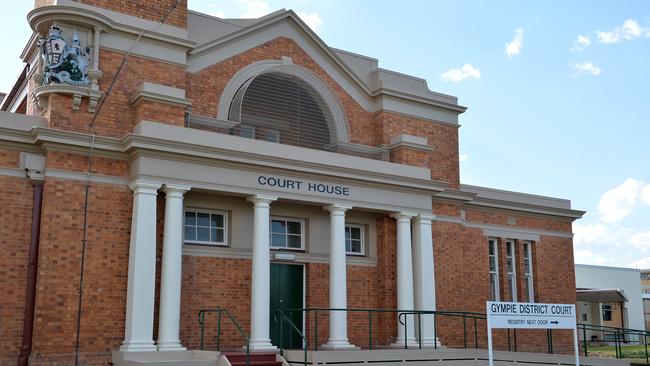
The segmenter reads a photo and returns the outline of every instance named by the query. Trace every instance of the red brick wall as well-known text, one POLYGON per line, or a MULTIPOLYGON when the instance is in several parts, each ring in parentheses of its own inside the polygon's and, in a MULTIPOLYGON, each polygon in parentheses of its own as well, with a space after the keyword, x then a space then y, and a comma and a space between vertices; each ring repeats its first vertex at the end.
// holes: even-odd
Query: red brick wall
MULTIPOLYGON (((134 126, 143 118, 180 126, 184 126, 183 113, 183 108, 162 103, 144 102, 144 107, 130 106, 130 101, 138 87, 145 81, 172 87, 185 89, 185 83, 186 73, 182 67, 146 59, 131 55, 122 70, 94 125, 94 132, 100 135, 114 137, 122 137, 127 133, 132 132, 134 126), (159 112, 152 111, 152 104, 159 108, 159 112)), ((88 98, 83 98, 79 111, 72 111, 72 99, 70 95, 52 94, 49 98, 48 104, 43 116, 49 120, 49 127, 80 132, 90 132, 88 125, 92 119, 93 114, 88 112, 88 98)), ((124 54, 112 51, 100 50, 100 68, 105 74, 99 82, 101 92, 106 90, 122 61, 124 54)))
MULTIPOLYGON (((0 318, 2 322, 0 329, 0 365, 16 365, 21 346, 23 321, 24 317, 28 262, 32 217, 32 209, 33 189, 28 179, 0 176, 0 200, 2 204, 0 210, 0 248, 0 280, 0 318)), ((4 150, 0 150, 0 165, 4 166, 14 159, 6 159, 11 155, 4 150)), ((17 160, 15 165, 11 167, 17 167, 17 160)))
MULTIPOLYGON (((31 365, 70 363, 74 359, 80 261, 83 226, 83 182, 46 178, 44 189, 36 309, 36 317, 31 365)), ((131 211, 131 194, 128 188, 104 184, 91 184, 89 206, 89 224, 84 285, 84 298, 82 311, 80 349, 83 362, 90 364, 105 364, 110 358, 110 351, 117 349, 123 339, 131 211)))
POLYGON ((459 189, 458 134, 458 127, 424 120, 385 111, 375 114, 376 123, 378 127, 379 141, 383 144, 388 144, 391 137, 401 134, 407 134, 426 138, 429 145, 433 147, 433 151, 428 154, 428 159, 423 159, 420 153, 412 153, 413 156, 402 159, 400 163, 419 166, 426 162, 428 167, 431 171, 431 179, 449 184, 450 188, 459 189))
POLYGON ((559 218, 545 218, 539 215, 514 213, 501 210, 472 208, 466 210, 466 219, 473 222, 494 224, 511 226, 516 227, 524 227, 536 229, 542 229, 554 231, 568 232, 572 232, 571 220, 559 218), (516 221, 516 225, 508 225, 508 217, 513 217, 516 221))
MULTIPOLYGON (((485 312, 485 301, 489 300, 488 252, 487 237, 483 235, 482 229, 463 227, 457 224, 434 221, 432 228, 435 260, 436 302, 438 310, 445 310, 485 312)), ((572 239, 568 238, 542 236, 540 241, 533 244, 533 270, 536 302, 575 303, 575 288, 572 239)), ((517 216, 517 227, 545 228, 560 230, 566 229, 566 222, 521 215, 510 215, 502 212, 488 211, 478 213, 467 210, 467 218, 479 218, 481 222, 505 224, 507 216, 517 216)), ((449 346, 463 346, 463 318, 441 317, 438 320, 438 331, 442 344, 449 346)), ((517 331, 517 350, 544 352, 547 350, 546 331, 517 331)), ((553 331, 554 352, 558 353, 571 353, 573 347, 571 333, 566 331, 553 331)), ((505 261, 505 238, 499 238, 499 262, 501 298, 506 300, 508 291, 505 261)), ((517 276, 519 296, 523 296, 523 255, 521 251, 521 242, 517 240, 517 276)), ((508 344, 507 331, 496 330, 494 340, 495 348, 506 350, 508 344)), ((486 344, 485 320, 478 320, 478 346, 484 348, 486 344)), ((468 346, 474 346, 474 320, 466 319, 468 346)), ((433 212, 445 211, 449 213, 454 211, 453 205, 437 204, 433 212)), ((514 351, 514 332, 511 332, 511 346, 514 351)))

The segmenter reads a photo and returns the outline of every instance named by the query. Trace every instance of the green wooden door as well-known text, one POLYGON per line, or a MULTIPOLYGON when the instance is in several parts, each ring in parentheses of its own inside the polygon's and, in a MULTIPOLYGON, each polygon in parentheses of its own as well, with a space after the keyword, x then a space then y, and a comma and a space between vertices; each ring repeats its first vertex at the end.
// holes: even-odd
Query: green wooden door
MULTIPOLYGON (((281 346, 280 341, 282 338, 283 348, 302 348, 302 339, 297 333, 288 323, 284 323, 282 327, 282 337, 280 324, 275 322, 274 317, 276 309, 298 309, 303 308, 303 265, 295 265, 271 263, 270 274, 270 312, 271 316, 270 333, 272 344, 278 347, 281 346)), ((303 320, 302 314, 297 312, 287 314, 292 317, 293 322, 302 332, 303 320)))

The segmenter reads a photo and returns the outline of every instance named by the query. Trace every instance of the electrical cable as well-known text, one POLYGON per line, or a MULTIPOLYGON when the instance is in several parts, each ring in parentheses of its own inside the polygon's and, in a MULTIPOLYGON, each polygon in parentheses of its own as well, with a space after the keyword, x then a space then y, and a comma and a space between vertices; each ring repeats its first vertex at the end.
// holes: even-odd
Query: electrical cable
MULTIPOLYGON (((111 94, 113 87, 129 57, 147 29, 142 29, 123 58, 114 75, 104 95, 94 113, 91 120, 88 124, 89 131, 92 137, 88 159, 88 167, 84 186, 83 227, 81 260, 79 278, 79 294, 76 325, 75 358, 75 366, 79 365, 80 335, 83 297, 84 271, 86 253, 88 229, 88 209, 89 203, 90 181, 92 173, 93 156, 94 152, 96 137, 94 126, 96 120, 105 102, 111 94)), ((151 31, 156 32, 165 22, 168 16, 178 7, 180 0, 176 0, 160 20, 159 24, 151 31)))

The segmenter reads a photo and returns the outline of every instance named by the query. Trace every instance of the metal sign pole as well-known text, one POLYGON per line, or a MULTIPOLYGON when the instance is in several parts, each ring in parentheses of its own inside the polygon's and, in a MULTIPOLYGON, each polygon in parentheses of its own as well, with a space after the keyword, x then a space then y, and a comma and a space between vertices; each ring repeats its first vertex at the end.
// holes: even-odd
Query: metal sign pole
POLYGON ((487 327, 489 366, 494 366, 492 335, 492 329, 560 329, 573 330, 575 361, 575 366, 580 366, 579 353, 579 348, 576 319, 575 316, 575 304, 517 303, 519 302, 494 302, 488 301, 486 304, 486 319, 487 327))
MULTIPOLYGON (((487 330, 488 350, 488 355, 489 359, 488 366, 494 366, 493 350, 492 339, 492 333, 491 320, 490 322, 491 317, 488 315, 486 320, 487 322, 487 330)), ((489 314, 489 309, 488 312, 489 314)))
POLYGON ((579 356, 578 336, 577 333, 577 327, 574 327, 573 331, 574 339, 575 359, 575 365, 578 366, 580 365, 579 356))

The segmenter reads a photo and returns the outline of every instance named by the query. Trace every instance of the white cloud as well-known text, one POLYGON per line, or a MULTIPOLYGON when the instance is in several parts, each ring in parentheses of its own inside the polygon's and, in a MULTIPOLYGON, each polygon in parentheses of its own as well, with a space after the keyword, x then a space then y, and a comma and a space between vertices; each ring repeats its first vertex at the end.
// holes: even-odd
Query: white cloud
POLYGON ((601 223, 593 224, 589 224, 573 223, 574 241, 573 239, 575 247, 581 246, 595 242, 603 239, 611 234, 609 230, 606 226, 601 223))
POLYGON ((595 65, 590 61, 579 63, 570 63, 569 66, 574 70, 573 77, 578 77, 583 74, 587 74, 591 75, 596 76, 600 75, 602 71, 601 68, 595 65))
POLYGON ((579 35, 574 43, 573 50, 581 50, 587 47, 591 44, 591 39, 587 36, 581 35, 579 35))
POLYGON ((467 78, 472 77, 478 79, 481 77, 480 70, 468 63, 467 63, 460 69, 451 69, 441 74, 442 81, 446 81, 459 82, 467 78))
POLYGON ((645 257, 641 259, 630 263, 629 262, 629 267, 641 269, 646 269, 650 268, 650 257, 645 257))
POLYGON ((322 23, 322 19, 320 17, 318 13, 314 13, 298 12, 297 15, 314 31, 318 31, 322 23))
POLYGON ((239 16, 242 18, 258 18, 270 13, 271 12, 268 3, 262 0, 239 0, 239 2, 243 4, 245 8, 244 12, 239 16))
POLYGON ((467 161, 469 157, 467 156, 469 155, 464 154, 460 154, 459 157, 459 162, 463 162, 467 161))
POLYGON ((650 247, 650 229, 649 231, 641 232, 636 233, 630 236, 628 242, 637 248, 647 251, 650 247))
POLYGON ((519 28, 514 31, 514 37, 512 41, 506 44, 505 53, 509 59, 510 58, 515 55, 520 55, 523 45, 524 28, 519 28))
POLYGON ((606 257, 601 253, 600 253, 585 249, 574 250, 574 262, 576 263, 593 264, 598 265, 611 264, 611 260, 606 257))
POLYGON ((609 31, 597 31, 596 33, 599 42, 607 44, 620 43, 618 42, 629 41, 642 37, 650 37, 650 27, 642 27, 635 19, 626 19, 622 25, 609 31))
POLYGON ((629 178, 621 184, 602 195, 598 207, 598 211, 602 221, 608 223, 619 221, 632 213, 635 207, 642 205, 650 205, 650 184, 631 178, 629 178))
POLYGON ((220 18, 226 18, 226 14, 224 12, 220 11, 211 11, 207 13, 212 16, 214 16, 220 18))

